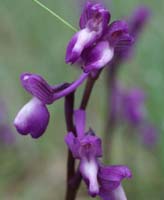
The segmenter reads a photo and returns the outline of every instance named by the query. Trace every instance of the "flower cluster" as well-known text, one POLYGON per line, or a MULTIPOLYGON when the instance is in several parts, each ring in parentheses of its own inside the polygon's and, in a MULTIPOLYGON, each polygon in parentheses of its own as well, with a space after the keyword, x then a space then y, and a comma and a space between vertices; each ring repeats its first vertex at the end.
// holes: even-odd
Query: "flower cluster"
POLYGON ((109 11, 104 8, 101 4, 97 4, 88 2, 85 7, 81 16, 79 24, 81 29, 73 36, 68 45, 66 55, 66 62, 72 64, 78 62, 82 63, 82 67, 85 72, 94 72, 102 68, 111 61, 113 57, 115 52, 126 49, 131 45, 133 41, 133 37, 129 33, 128 29, 128 25, 125 21, 121 20, 119 21, 115 21, 109 24, 110 19, 110 15, 109 11))
POLYGON ((14 121, 14 124, 18 132, 24 135, 30 134, 33 138, 37 138, 41 136, 45 131, 47 127, 49 120, 49 113, 47 107, 47 105, 51 104, 58 99, 64 97, 79 87, 87 77, 94 73, 105 66, 113 58, 114 52, 120 49, 125 49, 131 44, 133 40, 132 36, 128 33, 128 24, 124 21, 116 21, 108 25, 110 19, 110 15, 109 11, 100 4, 96 3, 87 2, 85 7, 80 18, 80 30, 73 36, 68 45, 66 53, 66 62, 72 64, 80 60, 81 60, 83 67, 84 72, 77 80, 70 84, 62 84, 58 86, 51 86, 40 76, 36 74, 27 73, 23 73, 20 78, 22 85, 26 91, 30 93, 33 97, 20 111, 17 115, 14 121))
POLYGON ((125 178, 131 178, 131 173, 128 167, 119 165, 117 166, 104 166, 99 159, 102 155, 101 139, 95 135, 95 133, 91 130, 85 132, 85 111, 81 110, 76 110, 74 114, 74 118, 77 135, 76 137, 71 131, 66 135, 65 140, 75 159, 79 159, 80 161, 79 166, 79 170, 88 188, 89 195, 93 197, 98 195, 104 200, 108 200, 112 199, 117 200, 122 200, 126 199, 125 194, 121 185, 121 181, 125 178))
POLYGON ((112 113, 118 122, 122 120, 125 121, 131 126, 138 130, 139 134, 140 137, 142 141, 146 146, 151 147, 155 145, 157 141, 157 131, 153 125, 149 122, 147 122, 146 112, 145 101, 146 98, 143 90, 136 88, 134 88, 126 90, 121 87, 117 84, 113 90, 112 93, 112 113))
MULTIPOLYGON (((133 38, 129 32, 127 23, 122 20, 115 21, 109 24, 110 20, 110 12, 99 3, 95 3, 87 2, 81 15, 79 24, 81 29, 72 37, 67 47, 66 54, 66 63, 73 64, 81 64, 82 72, 79 78, 71 83, 63 83, 55 86, 48 84, 44 78, 36 74, 24 73, 20 76, 21 84, 26 91, 32 95, 31 99, 19 112, 14 120, 14 124, 18 132, 23 135, 27 135, 30 134, 32 138, 38 138, 44 134, 49 122, 50 114, 47 107, 55 102, 55 101, 64 97, 68 100, 68 95, 72 94, 86 79, 90 80, 86 83, 94 83, 101 71, 107 64, 111 62, 115 54, 125 51, 133 42, 133 38)), ((120 165, 116 166, 104 166, 99 159, 102 155, 101 139, 91 130, 85 132, 85 125, 86 115, 84 110, 80 109, 75 111, 74 116, 74 123, 71 124, 72 129, 65 138, 68 147, 73 156, 72 158, 80 160, 77 173, 80 173, 88 188, 90 196, 94 197, 98 195, 104 200, 127 200, 123 189, 120 182, 125 178, 131 178, 131 173, 128 167, 120 165), (74 124, 76 130, 74 132, 74 124)), ((83 96, 86 104, 89 98, 93 85, 89 85, 85 90, 87 94, 83 96)), ((72 120, 67 118, 67 111, 66 113, 66 124, 72 120)), ((68 110, 72 112, 75 109, 70 106, 68 110)), ((72 118, 72 114, 68 117, 72 118)))

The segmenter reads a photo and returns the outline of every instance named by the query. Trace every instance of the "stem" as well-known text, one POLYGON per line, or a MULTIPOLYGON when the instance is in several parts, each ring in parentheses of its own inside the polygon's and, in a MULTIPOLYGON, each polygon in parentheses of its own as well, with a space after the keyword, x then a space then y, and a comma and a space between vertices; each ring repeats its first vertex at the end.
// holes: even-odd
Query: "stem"
MULTIPOLYGON (((75 172, 75 160, 73 157, 71 152, 69 150, 68 152, 67 171, 67 184, 66 195, 65 200, 75 200, 77 193, 81 183, 82 177, 80 173, 78 173, 78 168, 76 174, 75 172), (73 179, 74 184, 71 184, 71 182, 73 179)), ((76 136, 76 132, 74 127, 73 120, 74 97, 73 92, 65 97, 65 115, 66 119, 67 129, 68 133, 70 131, 74 133, 76 136)), ((101 70, 100 70, 95 77, 88 76, 88 73, 87 76, 88 78, 83 95, 80 106, 80 110, 81 109, 85 110, 88 104, 93 87, 100 74, 101 70)))
POLYGON ((68 87, 60 92, 55 93, 54 96, 54 101, 63 97, 67 95, 76 90, 77 86, 78 88, 88 76, 90 74, 86 73, 84 73, 79 77, 80 78, 75 81, 68 87))
MULTIPOLYGON (((91 94, 93 88, 95 83, 98 78, 100 74, 101 70, 100 70, 97 75, 98 76, 94 77, 89 76, 87 81, 83 95, 80 106, 79 108, 85 110, 86 110, 91 94)), ((82 179, 82 177, 80 173, 79 172, 76 176, 76 185, 75 183, 76 187, 75 190, 76 192, 76 194, 80 186, 82 179)), ((73 200, 75 199, 70 199, 73 200)), ((67 200, 69 200, 68 198, 67 200)))
MULTIPOLYGON (((74 159, 72 154, 70 150, 68 150, 67 167, 67 178, 66 193, 65 200, 74 200, 76 196, 76 191, 75 187, 73 187, 70 183, 74 176, 75 172, 75 159, 74 159)), ((73 132, 75 135, 75 130, 73 121, 74 103, 74 92, 71 93, 65 97, 65 117, 67 129, 68 132, 73 132)))
POLYGON ((81 109, 85 110, 88 104, 92 90, 94 86, 95 82, 98 78, 100 74, 101 71, 99 71, 97 75, 94 77, 89 76, 87 81, 83 95, 83 97, 80 105, 80 109, 81 109))
POLYGON ((115 114, 112 110, 112 103, 113 93, 115 89, 116 85, 116 81, 117 67, 119 67, 114 65, 116 64, 112 64, 107 70, 106 86, 107 90, 107 113, 105 119, 106 119, 106 123, 104 133, 104 161, 105 163, 109 163, 109 156, 111 148, 112 140, 113 135, 116 123, 116 118, 115 114))
POLYGON ((74 31, 77 32, 77 29, 71 25, 71 24, 66 21, 61 17, 46 6, 39 1, 37 0, 32 0, 36 3, 51 14, 52 15, 54 16, 60 21, 68 27, 74 31))

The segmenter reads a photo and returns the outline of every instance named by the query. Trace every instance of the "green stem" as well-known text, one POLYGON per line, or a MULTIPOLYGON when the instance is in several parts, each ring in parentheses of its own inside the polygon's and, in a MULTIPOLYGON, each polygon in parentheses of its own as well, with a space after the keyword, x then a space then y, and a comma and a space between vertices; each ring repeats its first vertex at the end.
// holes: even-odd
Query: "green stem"
POLYGON ((44 9, 48 11, 48 12, 54 16, 60 21, 66 25, 68 27, 74 31, 77 32, 77 29, 70 24, 62 18, 57 14, 51 10, 43 4, 37 0, 32 0, 44 9))

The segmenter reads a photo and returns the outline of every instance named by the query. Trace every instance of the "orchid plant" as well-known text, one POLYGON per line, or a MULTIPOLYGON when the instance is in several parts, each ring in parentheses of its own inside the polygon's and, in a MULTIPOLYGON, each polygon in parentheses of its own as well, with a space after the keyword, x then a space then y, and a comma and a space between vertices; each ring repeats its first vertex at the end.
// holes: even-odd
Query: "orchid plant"
MULTIPOLYGON (((69 83, 64 82, 58 85, 50 85, 44 78, 37 74, 32 74, 28 72, 21 74, 20 78, 23 88, 32 95, 31 99, 18 113, 14 121, 14 124, 18 132, 22 135, 29 135, 34 139, 41 137, 45 132, 49 122, 50 114, 46 105, 52 105, 54 102, 63 98, 65 99, 65 120, 67 129, 67 133, 65 137, 65 142, 68 148, 67 177, 66 200, 75 200, 81 181, 85 182, 89 196, 94 197, 98 196, 103 200, 127 200, 121 181, 132 177, 132 173, 128 167, 123 165, 112 165, 106 166, 100 159, 103 155, 102 149, 103 143, 100 137, 96 135, 93 129, 86 130, 86 111, 89 99, 94 86, 104 68, 108 67, 109 77, 115 77, 112 72, 118 68, 117 64, 129 55, 132 46, 136 37, 138 29, 136 27, 142 27, 136 22, 135 17, 130 23, 123 20, 117 20, 110 23, 111 14, 108 9, 101 4, 87 1, 81 14, 79 22, 79 31, 59 16, 37 0, 33 0, 39 5, 48 11, 58 19, 74 31, 76 31, 68 43, 66 50, 65 62, 72 65, 75 64, 79 66, 81 74, 78 79, 69 83), (74 108, 75 94, 77 90, 86 80, 86 84, 79 108, 74 108)), ((136 110, 136 102, 132 102, 127 105, 128 99, 125 102, 126 107, 125 114, 129 119, 138 120, 139 114, 136 110), (130 106, 133 106, 133 112, 130 106)), ((110 113, 117 112, 117 105, 113 105, 110 113)), ((141 21, 147 17, 143 9, 141 17, 141 21)), ((115 81, 112 81, 111 87, 115 87, 115 81)))

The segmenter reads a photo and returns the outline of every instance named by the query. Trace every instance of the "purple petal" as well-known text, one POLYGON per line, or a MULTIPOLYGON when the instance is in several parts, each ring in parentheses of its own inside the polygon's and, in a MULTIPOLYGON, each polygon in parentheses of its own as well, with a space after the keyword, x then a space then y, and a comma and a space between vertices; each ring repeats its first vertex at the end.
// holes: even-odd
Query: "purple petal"
POLYGON ((74 157, 80 159, 86 157, 84 158, 90 159, 92 157, 101 157, 102 155, 101 139, 95 136, 89 135, 84 136, 83 138, 76 137, 72 134, 74 133, 68 133, 65 138, 65 142, 66 142, 70 150, 71 150, 74 157))
POLYGON ((39 100, 36 98, 34 98, 26 104, 19 112, 16 117, 14 121, 14 124, 18 132, 23 135, 32 134, 30 135, 34 138, 37 138, 41 136, 45 131, 47 127, 49 120, 49 114, 48 110, 44 104, 39 100))
POLYGON ((126 21, 121 20, 119 21, 115 21, 112 23, 111 23, 105 36, 103 37, 106 38, 108 40, 111 46, 116 47, 124 48, 129 46, 133 43, 133 39, 132 36, 130 36, 128 28, 128 25, 126 21))
POLYGON ((88 26, 90 29, 94 29, 100 26, 102 27, 102 33, 105 30, 109 22, 110 18, 110 14, 108 10, 104 8, 101 4, 95 3, 87 2, 81 15, 79 24, 81 29, 83 29, 88 26))
POLYGON ((76 158, 80 159, 79 150, 80 143, 79 142, 78 138, 75 137, 72 132, 69 132, 65 137, 65 141, 68 147, 72 153, 74 157, 75 158, 76 158))
POLYGON ((53 101, 53 91, 52 89, 44 79, 40 76, 36 74, 24 73, 23 73, 20 78, 23 86, 26 90, 34 96, 38 98, 40 100, 45 104, 51 104, 53 101))
POLYGON ((120 181, 124 178, 130 178, 132 175, 130 170, 127 166, 119 165, 115 165, 107 167, 105 166, 101 166, 100 168, 100 172, 99 176, 105 180, 116 181, 120 181))
POLYGON ((121 166, 117 165, 119 166, 111 166, 107 167, 101 166, 100 167, 98 175, 100 184, 102 189, 105 190, 112 190, 118 187, 122 180, 122 179, 127 178, 131 178, 132 176, 131 172, 128 167, 120 165, 121 166))
POLYGON ((89 159, 89 158, 94 157, 100 157, 102 156, 102 152, 101 139, 96 136, 91 135, 87 135, 81 139, 80 140, 80 145, 79 152, 81 156, 81 157, 85 157, 89 159))
POLYGON ((74 114, 75 124, 78 137, 84 136, 85 130, 86 118, 86 114, 84 110, 79 110, 81 109, 77 110, 74 112, 74 114))
POLYGON ((103 200, 127 200, 124 190, 121 184, 114 190, 108 191, 106 191, 100 190, 100 193, 99 194, 102 199, 103 200))
POLYGON ((82 56, 85 61, 84 71, 87 72, 89 72, 93 70, 97 70, 103 68, 106 64, 110 62, 113 57, 114 51, 112 47, 110 47, 108 42, 106 41, 100 41, 96 46, 91 49, 86 50, 82 56))

